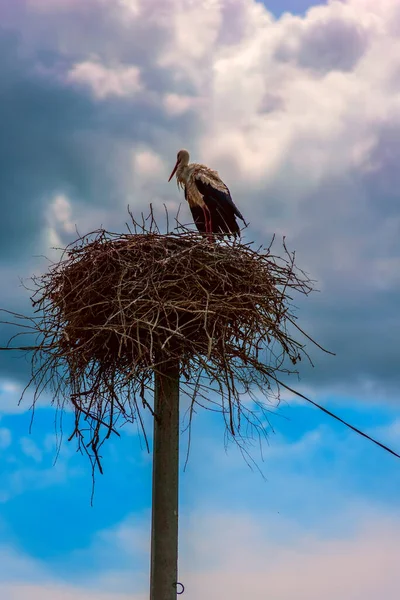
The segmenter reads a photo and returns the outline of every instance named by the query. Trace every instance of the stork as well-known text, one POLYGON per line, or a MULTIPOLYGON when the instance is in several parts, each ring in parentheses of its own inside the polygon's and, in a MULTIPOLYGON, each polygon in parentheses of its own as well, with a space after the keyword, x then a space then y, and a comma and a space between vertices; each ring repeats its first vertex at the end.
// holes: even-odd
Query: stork
POLYGON ((175 166, 168 180, 169 182, 176 172, 177 186, 184 189, 185 198, 188 203, 196 226, 200 233, 212 234, 219 233, 237 236, 240 230, 236 217, 240 219, 246 224, 242 215, 232 200, 229 190, 220 178, 217 172, 202 164, 193 163, 189 164, 189 152, 183 149, 178 152, 175 166))

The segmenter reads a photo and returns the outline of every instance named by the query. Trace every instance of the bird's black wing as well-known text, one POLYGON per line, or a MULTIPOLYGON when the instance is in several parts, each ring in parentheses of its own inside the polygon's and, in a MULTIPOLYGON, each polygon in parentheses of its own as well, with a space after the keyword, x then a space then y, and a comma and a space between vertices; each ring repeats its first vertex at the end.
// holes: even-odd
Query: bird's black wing
POLYGON ((242 215, 235 205, 227 187, 226 191, 220 190, 212 185, 212 183, 207 183, 198 178, 194 178, 197 188, 202 195, 205 202, 211 214, 211 218, 213 226, 214 233, 230 233, 235 234, 239 233, 240 229, 235 217, 238 217, 246 224, 242 215))
POLYGON ((206 225, 204 212, 202 208, 198 206, 190 206, 190 208, 193 218, 195 224, 197 228, 200 233, 206 233, 206 225))
POLYGON ((220 190, 215 187, 210 183, 207 183, 202 180, 198 178, 195 178, 195 181, 197 188, 203 196, 211 196, 220 204, 225 208, 225 210, 229 208, 233 213, 236 216, 242 220, 246 224, 245 220, 235 204, 232 199, 229 189, 225 185, 225 191, 220 190))
MULTIPOLYGON (((200 233, 206 233, 206 226, 205 217, 203 209, 199 206, 193 206, 189 204, 189 207, 191 211, 195 225, 200 233)), ((185 199, 188 200, 186 186, 184 191, 185 197, 185 199)))

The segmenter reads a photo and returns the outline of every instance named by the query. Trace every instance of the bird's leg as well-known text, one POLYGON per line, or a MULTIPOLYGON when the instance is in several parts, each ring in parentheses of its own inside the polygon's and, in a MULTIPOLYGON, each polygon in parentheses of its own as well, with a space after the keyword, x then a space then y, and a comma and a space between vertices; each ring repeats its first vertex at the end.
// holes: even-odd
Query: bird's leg
POLYGON ((206 234, 210 233, 209 232, 209 220, 207 211, 207 207, 205 206, 203 206, 203 212, 205 220, 205 224, 206 234))
POLYGON ((209 239, 212 239, 212 225, 211 214, 209 208, 205 205, 204 204, 203 210, 205 218, 206 234, 208 235, 209 239))

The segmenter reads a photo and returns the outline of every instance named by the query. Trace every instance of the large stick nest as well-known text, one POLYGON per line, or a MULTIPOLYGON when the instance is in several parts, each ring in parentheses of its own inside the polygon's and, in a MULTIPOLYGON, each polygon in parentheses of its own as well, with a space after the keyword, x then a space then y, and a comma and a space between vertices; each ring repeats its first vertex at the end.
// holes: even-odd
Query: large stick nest
POLYGON ((122 235, 101 230, 80 238, 65 250, 61 259, 42 276, 34 278, 35 289, 32 300, 36 310, 32 328, 41 338, 33 349, 32 376, 37 395, 50 384, 57 403, 71 402, 76 414, 74 435, 81 441, 84 422, 89 423, 90 437, 89 444, 99 467, 98 450, 102 442, 115 428, 118 420, 142 422, 139 405, 150 407, 148 391, 153 390, 154 374, 164 363, 179 360, 182 391, 190 396, 191 415, 196 403, 220 408, 225 417, 231 435, 240 434, 240 418, 243 413, 256 428, 262 421, 250 419, 249 397, 261 405, 260 398, 275 393, 277 378, 305 354, 303 344, 291 337, 297 326, 291 307, 292 291, 309 294, 312 288, 308 276, 295 268, 294 257, 283 244, 283 257, 274 256, 270 248, 255 248, 240 241, 211 241, 181 227, 175 233, 161 234, 153 220, 149 225, 140 227, 134 222, 134 230, 122 235))

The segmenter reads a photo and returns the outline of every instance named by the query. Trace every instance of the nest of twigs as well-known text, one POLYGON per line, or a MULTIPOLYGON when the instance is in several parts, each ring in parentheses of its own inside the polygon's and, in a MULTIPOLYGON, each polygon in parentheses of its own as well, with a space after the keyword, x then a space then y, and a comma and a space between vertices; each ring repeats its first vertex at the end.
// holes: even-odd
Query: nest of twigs
POLYGON ((91 431, 89 445, 98 462, 98 450, 103 440, 115 431, 118 420, 142 422, 139 406, 151 407, 148 392, 153 390, 154 373, 164 361, 179 361, 182 391, 190 397, 191 415, 195 403, 218 407, 226 417, 228 429, 233 436, 239 434, 241 414, 256 427, 262 421, 252 420, 249 402, 241 403, 244 394, 260 404, 261 394, 268 397, 276 387, 280 374, 291 370, 304 352, 304 345, 291 337, 297 325, 291 309, 292 291, 308 294, 312 288, 307 275, 295 268, 294 257, 283 244, 283 257, 273 256, 271 247, 255 249, 239 240, 210 240, 180 226, 174 233, 162 234, 152 220, 150 226, 134 224, 134 229, 122 235, 101 230, 80 238, 65 250, 61 259, 42 276, 34 278, 35 290, 32 300, 36 311, 33 328, 41 336, 38 345, 34 348, 32 381, 38 393, 50 383, 57 401, 72 403, 76 414, 74 435, 82 439, 83 422, 91 431))

